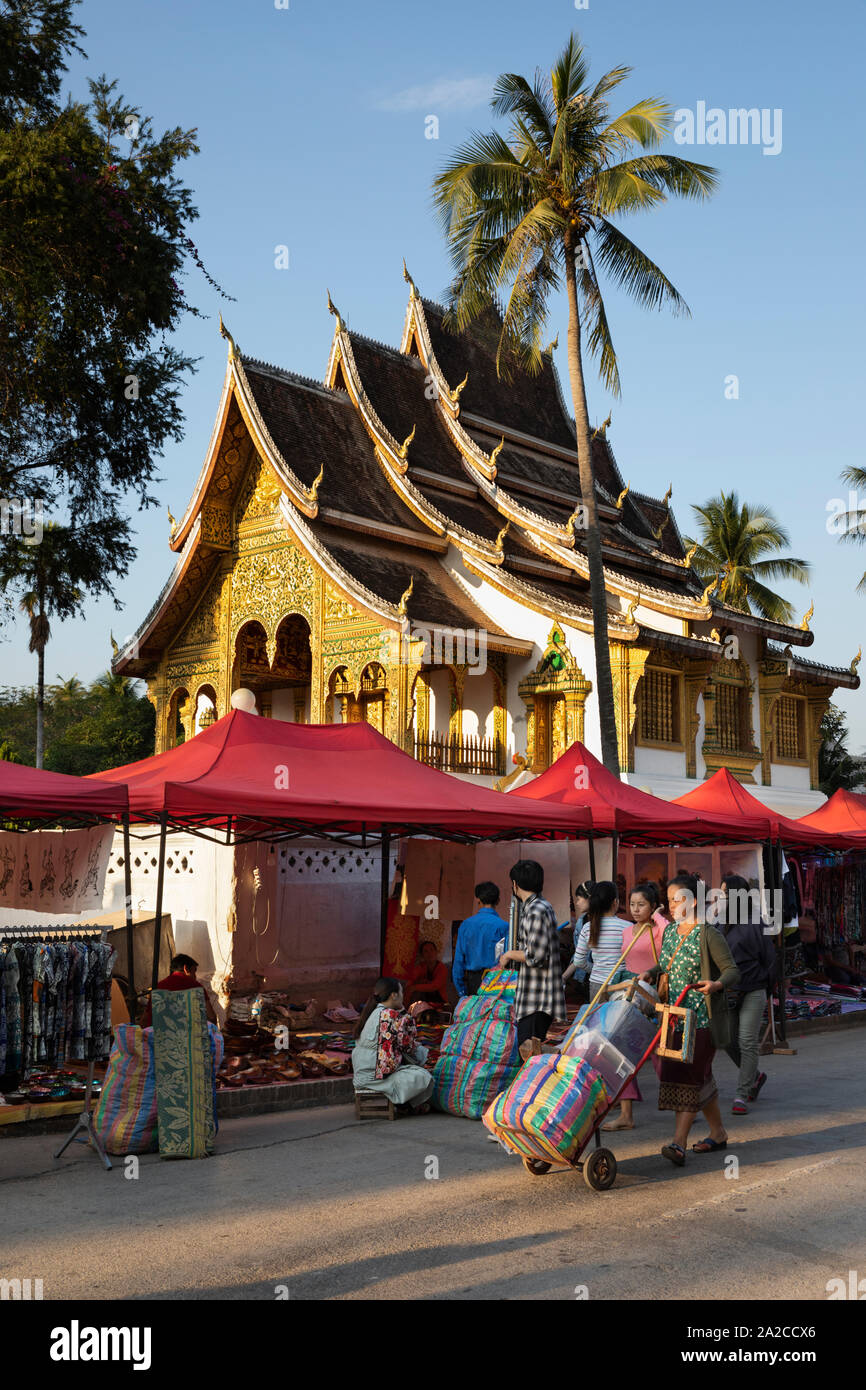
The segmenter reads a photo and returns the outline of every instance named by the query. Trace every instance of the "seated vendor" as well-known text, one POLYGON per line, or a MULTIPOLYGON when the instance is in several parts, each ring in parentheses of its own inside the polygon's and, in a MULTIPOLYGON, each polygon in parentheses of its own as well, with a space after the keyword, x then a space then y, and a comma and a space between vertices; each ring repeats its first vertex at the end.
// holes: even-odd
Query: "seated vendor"
MULTIPOLYGON (((177 991, 197 987, 204 991, 207 1019, 216 1023, 216 1016, 205 987, 196 978, 198 963, 186 954, 177 954, 171 960, 171 973, 157 983, 156 988, 160 990, 177 991)), ((143 1027, 152 1026, 152 1010, 150 998, 138 1022, 143 1027)))
POLYGON ((407 1007, 414 1002, 423 1002, 431 1004, 435 1008, 443 1008, 448 1006, 448 975, 446 967, 439 959, 435 942, 425 941, 420 944, 420 962, 410 976, 405 993, 405 1002, 407 1007))
POLYGON ((355 1091, 374 1091, 384 1093, 392 1103, 408 1112, 419 1114, 428 1112, 434 1084, 432 1074, 423 1066, 429 1052, 418 1042, 415 1021, 411 1013, 405 1011, 402 986, 397 979, 383 977, 377 981, 354 1030, 357 1041, 352 1056, 353 1079, 355 1091))

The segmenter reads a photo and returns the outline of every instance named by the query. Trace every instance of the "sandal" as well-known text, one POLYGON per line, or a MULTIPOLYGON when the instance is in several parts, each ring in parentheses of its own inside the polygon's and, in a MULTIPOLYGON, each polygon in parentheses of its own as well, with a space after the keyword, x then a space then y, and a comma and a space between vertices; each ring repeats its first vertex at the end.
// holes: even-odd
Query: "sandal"
POLYGON ((662 1147, 661 1154, 676 1166, 685 1166, 685 1150, 677 1143, 671 1142, 662 1147))
POLYGON ((726 1150, 729 1146, 729 1141, 727 1135, 723 1141, 716 1141, 708 1136, 704 1139, 692 1145, 692 1150, 697 1153, 706 1153, 726 1150))
POLYGON ((757 1077, 754 1085, 748 1094, 749 1101, 754 1102, 757 1098, 768 1077, 766 1072, 760 1072, 757 1077))
POLYGON ((609 1131, 630 1130, 635 1127, 633 1121, 628 1121, 620 1117, 609 1123, 603 1123, 601 1127, 603 1131, 609 1131))
POLYGON ((735 1115, 745 1115, 749 1113, 748 1108, 745 1101, 738 1097, 733 1101, 732 1106, 731 1113, 735 1115))

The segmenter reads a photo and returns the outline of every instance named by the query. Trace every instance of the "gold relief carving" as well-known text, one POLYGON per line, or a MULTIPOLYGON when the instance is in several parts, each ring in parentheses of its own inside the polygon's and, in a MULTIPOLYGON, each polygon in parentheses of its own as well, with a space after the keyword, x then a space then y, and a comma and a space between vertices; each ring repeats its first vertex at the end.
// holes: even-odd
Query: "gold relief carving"
POLYGON ((231 524, 229 512, 221 507, 208 506, 203 508, 201 513, 202 523, 201 538, 203 543, 228 550, 231 543, 231 524))
POLYGON ((330 584, 326 582, 324 598, 324 618, 326 623, 335 623, 353 620, 358 620, 360 616, 352 603, 341 594, 330 584))
POLYGON ((527 758, 532 772, 544 771, 551 761, 551 746, 556 744, 557 728, 561 728, 560 739, 567 737, 570 730, 577 729, 583 730, 585 701, 592 688, 577 665, 567 645, 564 632, 560 624, 555 622, 549 634, 547 643, 535 671, 518 683, 518 693, 527 708, 527 758))
POLYGON ((685 686, 685 709, 686 729, 685 740, 686 762, 686 777, 694 779, 697 775, 697 737, 700 725, 699 701, 705 690, 710 672, 712 668, 709 662, 688 661, 686 665, 685 686))
POLYGON ((314 630, 314 596, 316 573, 308 558, 295 547, 284 544, 281 548, 256 551, 239 556, 232 575, 231 596, 232 630, 235 638, 244 623, 253 620, 260 621, 269 640, 273 640, 282 617, 295 613, 302 615, 314 630))
POLYGON ((213 659, 173 664, 167 667, 166 676, 168 685, 175 688, 180 685, 186 686, 203 677, 216 675, 219 671, 220 665, 218 658, 213 659))
POLYGON ((648 649, 636 648, 626 643, 610 642, 611 665, 620 767, 623 771, 634 771, 635 726, 637 707, 637 688, 650 654, 648 649))
POLYGON ((419 740, 425 740, 429 734, 430 688, 425 673, 419 672, 414 688, 415 692, 416 727, 419 740))
POLYGON ((260 517, 272 515, 278 508, 283 489, 267 464, 257 457, 250 469, 242 489, 237 509, 237 521, 239 526, 260 517))
POLYGON ((213 580, 206 590, 204 596, 175 645, 186 647, 209 645, 219 640, 220 634, 221 604, 224 576, 220 574, 213 580))

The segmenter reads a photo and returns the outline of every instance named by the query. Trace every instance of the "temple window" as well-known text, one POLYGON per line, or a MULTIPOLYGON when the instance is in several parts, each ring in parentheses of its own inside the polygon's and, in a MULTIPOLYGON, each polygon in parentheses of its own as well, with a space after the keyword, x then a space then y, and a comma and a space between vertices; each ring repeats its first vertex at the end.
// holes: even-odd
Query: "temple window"
POLYGON ((787 761, 805 761, 807 756, 806 751, 805 723, 805 704, 803 700, 796 697, 784 695, 778 699, 775 712, 775 752, 777 758, 787 761))
POLYGON ((637 733, 639 743, 682 746, 684 718, 683 707, 683 679, 680 672, 654 664, 646 665, 639 689, 637 733))

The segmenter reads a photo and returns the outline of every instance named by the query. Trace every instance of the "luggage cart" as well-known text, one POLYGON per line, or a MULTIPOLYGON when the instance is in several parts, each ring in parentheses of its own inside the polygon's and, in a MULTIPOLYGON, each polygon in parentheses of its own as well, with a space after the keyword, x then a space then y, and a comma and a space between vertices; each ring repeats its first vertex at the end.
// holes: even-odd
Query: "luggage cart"
MULTIPOLYGON (((646 1063, 659 1043, 662 1030, 660 1025, 651 1043, 629 1076, 625 1077, 616 1093, 599 1115, 585 1139, 570 1161, 562 1160, 563 1164, 582 1172, 587 1185, 595 1192, 608 1191, 615 1183, 617 1172, 617 1161, 613 1152, 602 1144, 601 1129, 604 1121, 618 1101, 621 1094, 646 1063), (595 1145, 591 1152, 585 1156, 593 1140, 595 1145)), ((554 1167, 553 1163, 523 1155, 524 1168, 534 1177, 544 1176, 554 1167)), ((610 988, 609 994, 621 988, 629 990, 626 997, 630 1002, 638 983, 636 979, 610 988)), ((682 991, 675 1002, 678 1007, 690 990, 691 986, 682 991)))

